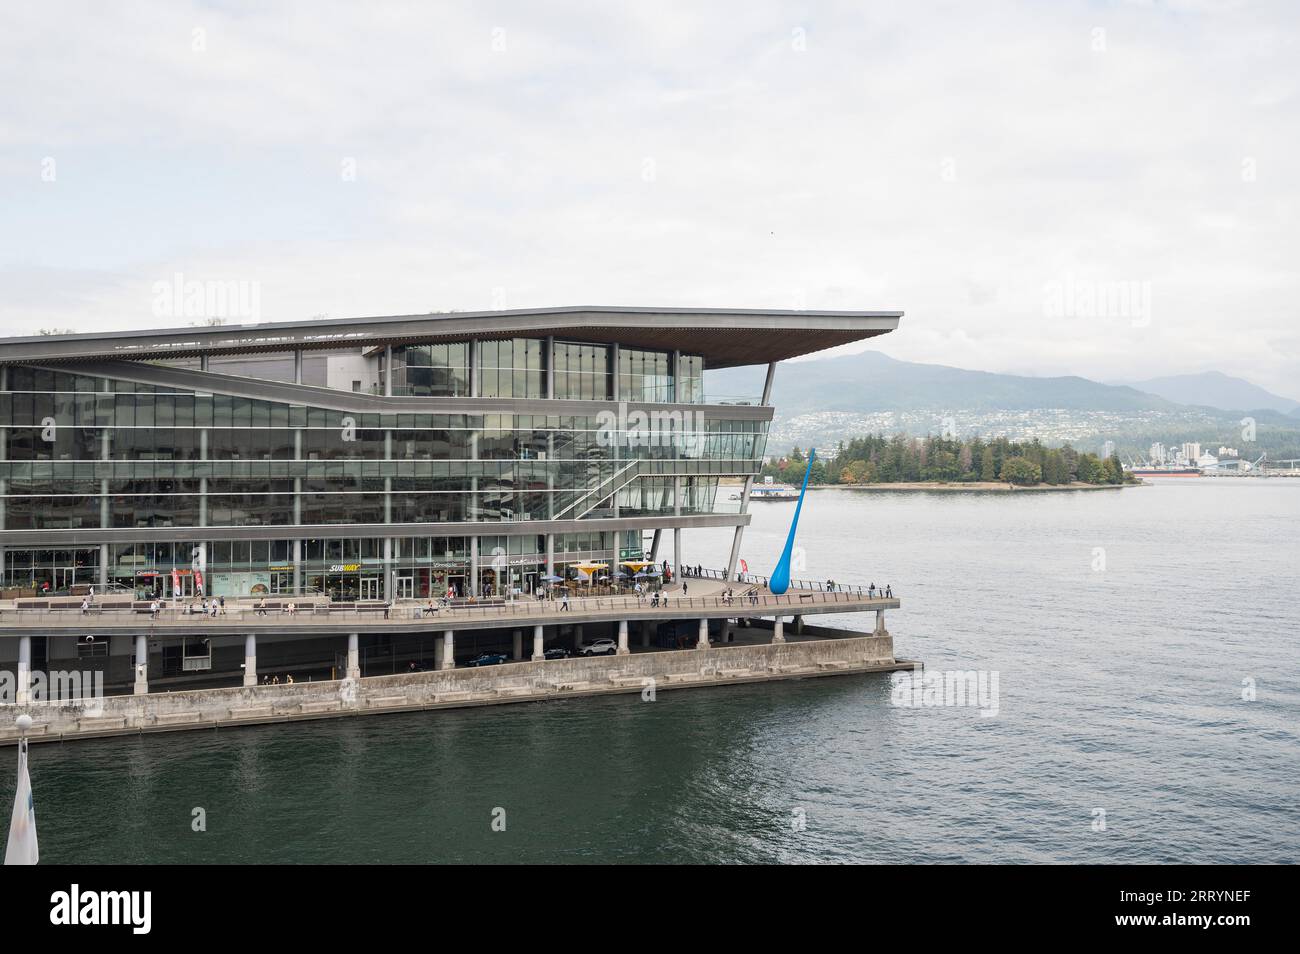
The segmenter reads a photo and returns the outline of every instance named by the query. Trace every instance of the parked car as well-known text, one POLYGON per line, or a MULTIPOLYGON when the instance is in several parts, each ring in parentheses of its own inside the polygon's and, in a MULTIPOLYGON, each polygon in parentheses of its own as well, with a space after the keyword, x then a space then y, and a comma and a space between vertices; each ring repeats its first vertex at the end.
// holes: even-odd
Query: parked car
POLYGON ((548 660, 569 658, 572 654, 570 650, 562 647, 552 647, 543 651, 543 658, 548 660))
POLYGON ((617 651, 617 644, 613 639, 606 638, 602 639, 598 639, 589 644, 581 646, 578 651, 579 655, 587 656, 602 655, 614 655, 617 651))
POLYGON ((508 657, 506 654, 498 652, 485 652, 468 661, 465 665, 474 667, 503 664, 507 661, 508 657))

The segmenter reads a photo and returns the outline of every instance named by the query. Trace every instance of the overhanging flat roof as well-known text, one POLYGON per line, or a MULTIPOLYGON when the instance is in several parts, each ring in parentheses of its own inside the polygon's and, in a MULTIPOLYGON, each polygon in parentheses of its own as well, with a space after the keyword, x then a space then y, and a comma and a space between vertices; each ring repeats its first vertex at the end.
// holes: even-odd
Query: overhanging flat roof
POLYGON ((780 361, 893 331, 904 313, 900 311, 830 311, 658 308, 579 306, 569 307, 257 323, 0 339, 0 363, 62 362, 106 359, 137 360, 247 354, 298 349, 313 350, 520 336, 546 336, 597 343, 618 343, 638 347, 703 354, 708 367, 720 368, 780 361))

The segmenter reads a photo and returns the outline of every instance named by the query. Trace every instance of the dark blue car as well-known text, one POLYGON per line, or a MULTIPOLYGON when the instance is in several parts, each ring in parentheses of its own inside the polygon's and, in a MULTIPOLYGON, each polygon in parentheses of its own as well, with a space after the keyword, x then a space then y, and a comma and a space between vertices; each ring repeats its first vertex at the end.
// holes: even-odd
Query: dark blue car
POLYGON ((508 660, 507 654, 496 652, 485 652, 468 661, 465 665, 474 667, 503 664, 508 660))

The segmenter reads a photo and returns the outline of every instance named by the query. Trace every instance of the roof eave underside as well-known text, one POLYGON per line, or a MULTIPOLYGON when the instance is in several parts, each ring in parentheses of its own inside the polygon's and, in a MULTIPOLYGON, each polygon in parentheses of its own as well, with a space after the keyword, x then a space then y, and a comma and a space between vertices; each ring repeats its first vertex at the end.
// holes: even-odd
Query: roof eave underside
POLYGON ((381 317, 16 338, 0 339, 0 363, 71 362, 86 360, 152 360, 250 354, 292 350, 329 350, 382 347, 386 345, 521 336, 552 336, 565 340, 624 345, 705 355, 706 365, 715 368, 761 364, 793 358, 886 333, 896 328, 902 312, 843 312, 585 308, 381 317))

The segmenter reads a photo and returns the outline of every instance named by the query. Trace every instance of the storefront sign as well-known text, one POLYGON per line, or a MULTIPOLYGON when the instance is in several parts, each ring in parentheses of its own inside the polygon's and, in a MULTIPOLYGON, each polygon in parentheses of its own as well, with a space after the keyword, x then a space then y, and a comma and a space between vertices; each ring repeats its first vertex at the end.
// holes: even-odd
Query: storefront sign
POLYGON ((248 572, 211 573, 212 595, 232 597, 261 596, 269 594, 271 581, 269 571, 248 572))

